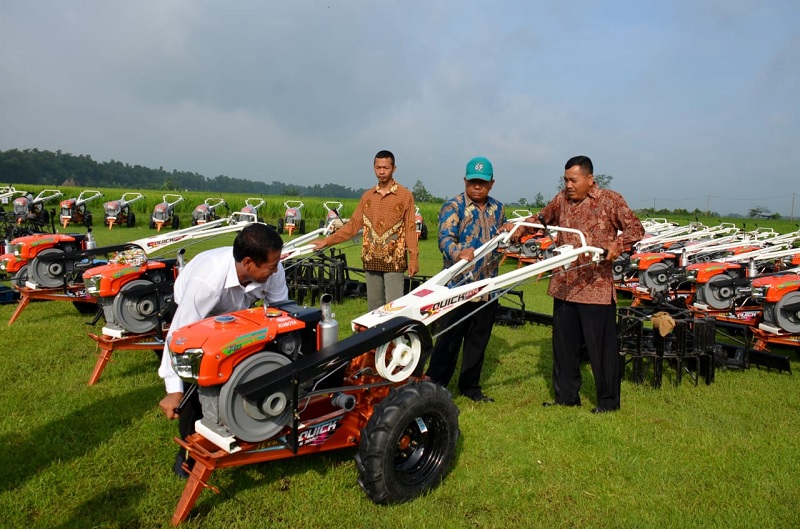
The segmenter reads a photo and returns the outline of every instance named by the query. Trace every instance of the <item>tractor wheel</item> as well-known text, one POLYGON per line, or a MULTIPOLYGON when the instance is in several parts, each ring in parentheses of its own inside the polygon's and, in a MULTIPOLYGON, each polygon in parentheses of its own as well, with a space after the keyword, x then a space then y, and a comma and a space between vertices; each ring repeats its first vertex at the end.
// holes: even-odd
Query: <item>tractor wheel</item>
POLYGON ((280 432, 292 419, 292 408, 290 401, 292 394, 290 385, 277 390, 271 395, 267 397, 262 406, 254 406, 236 391, 236 387, 243 383, 250 381, 291 363, 290 359, 285 356, 274 352, 262 351, 246 358, 237 365, 229 379, 221 388, 219 394, 219 420, 228 427, 235 436, 245 441, 254 442, 266 440, 280 432))
POLYGON ((780 328, 789 333, 800 333, 800 312, 797 308, 800 303, 800 291, 792 291, 783 296, 775 305, 774 315, 776 321, 780 328))
POLYGON ((84 217, 84 226, 87 227, 91 227, 93 222, 93 217, 91 212, 87 211, 86 210, 84 217))
POLYGON ((671 274, 671 269, 666 263, 660 262, 655 262, 643 273, 640 272, 640 282, 650 290, 654 290, 657 292, 667 292, 670 286, 671 274))
POLYGON ((136 222, 136 218, 134 212, 130 211, 127 217, 126 222, 127 226, 130 227, 134 227, 136 222))
POLYGON ((41 257, 52 255, 65 254, 64 250, 57 248, 49 248, 39 253, 37 257, 30 264, 29 275, 30 279, 42 288, 55 288, 63 286, 66 276, 72 272, 74 265, 74 261, 62 260, 54 260, 44 261, 41 257))
POLYGON ((11 284, 18 289, 24 287, 28 279, 28 275, 29 265, 24 263, 20 268, 11 278, 11 284))
POLYGON ((113 299, 112 312, 114 320, 127 331, 136 334, 148 332, 156 328, 158 321, 159 293, 154 290, 132 295, 130 290, 152 286, 154 282, 144 279, 136 279, 124 285, 113 299))
POLYGON ((301 235, 306 233, 306 226, 305 219, 301 219, 299 225, 299 232, 301 235))
POLYGON ((151 229, 155 229, 156 227, 155 221, 151 219, 149 222, 149 228, 151 229))
POLYGON ((324 219, 320 219, 319 223, 319 227, 320 229, 325 227, 325 221, 324 219))
POLYGON ((284 219, 280 218, 282 219, 278 219, 277 228, 277 232, 279 233, 283 233, 284 229, 284 219))
POLYGON ((358 482, 371 500, 378 504, 395 504, 410 500, 438 486, 448 473, 454 461, 457 441, 460 434, 458 423, 458 409, 451 400, 449 392, 440 386, 429 381, 423 381, 405 385, 397 389, 391 390, 389 395, 374 407, 374 412, 361 433, 361 442, 355 458, 359 474, 358 482))
POLYGON ((175 230, 179 229, 180 225, 180 220, 178 216, 176 215, 174 215, 172 219, 172 229, 175 230))
POLYGON ((79 301, 73 301, 72 303, 79 313, 84 314, 96 314, 98 310, 98 303, 79 301))
POLYGON ((428 238, 428 228, 426 224, 422 224, 422 226, 420 232, 420 239, 423 240, 427 240, 428 238))
POLYGON ((612 277, 613 281, 621 281, 624 277, 624 273, 626 269, 628 262, 625 258, 617 258, 612 264, 612 277))
POLYGON ((698 301, 705 303, 715 310, 726 310, 732 308, 735 298, 736 291, 734 286, 729 284, 733 278, 728 274, 722 273, 713 276, 704 284, 698 288, 697 297, 698 301), (729 283, 724 286, 720 286, 720 283, 729 283))

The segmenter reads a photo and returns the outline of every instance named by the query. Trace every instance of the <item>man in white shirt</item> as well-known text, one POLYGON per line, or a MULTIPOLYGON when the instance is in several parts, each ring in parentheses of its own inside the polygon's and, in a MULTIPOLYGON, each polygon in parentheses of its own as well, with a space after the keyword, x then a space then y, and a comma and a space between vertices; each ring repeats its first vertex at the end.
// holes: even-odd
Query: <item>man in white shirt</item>
MULTIPOLYGON (((257 300, 262 299, 267 303, 288 300, 288 290, 283 267, 280 263, 283 241, 275 230, 265 224, 255 223, 247 226, 236 236, 232 247, 223 247, 202 252, 192 259, 179 274, 174 286, 174 297, 177 307, 167 337, 167 344, 173 331, 208 317, 248 308, 257 300)), ((202 417, 202 409, 196 393, 184 404, 180 416, 175 411, 184 396, 184 385, 174 370, 166 345, 158 373, 165 381, 167 394, 158 404, 168 419, 179 419, 179 430, 183 440, 194 431, 194 423, 202 417)), ((186 456, 181 448, 172 471, 181 477, 188 477, 182 466, 186 456)))

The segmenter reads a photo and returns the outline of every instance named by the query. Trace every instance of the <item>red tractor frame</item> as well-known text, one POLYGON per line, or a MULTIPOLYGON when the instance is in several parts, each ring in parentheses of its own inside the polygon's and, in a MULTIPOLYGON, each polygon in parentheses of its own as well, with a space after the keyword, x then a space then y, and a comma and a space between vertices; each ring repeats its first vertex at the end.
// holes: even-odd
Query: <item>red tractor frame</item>
MULTIPOLYGON (((551 258, 493 277, 448 288, 450 282, 475 264, 462 260, 426 281, 405 296, 352 321, 353 335, 338 342, 338 326, 330 315, 331 294, 323 295, 321 309, 312 309, 285 302, 212 317, 173 331, 168 348, 176 373, 197 392, 205 415, 187 441, 177 440, 195 462, 171 522, 176 525, 185 520, 215 469, 273 460, 343 448, 359 448, 355 457, 360 486, 373 501, 382 505, 407 501, 439 485, 451 468, 459 435, 458 412, 447 390, 425 379, 422 372, 433 343, 427 327, 446 313, 476 297, 512 287, 552 269, 568 266, 582 255, 596 260, 605 250, 587 246, 582 232, 553 226, 549 229, 571 232, 580 244, 555 248, 551 258)), ((474 259, 497 258, 496 248, 508 242, 514 231, 500 234, 476 250, 474 259)), ((527 226, 546 229, 536 223, 527 226)))

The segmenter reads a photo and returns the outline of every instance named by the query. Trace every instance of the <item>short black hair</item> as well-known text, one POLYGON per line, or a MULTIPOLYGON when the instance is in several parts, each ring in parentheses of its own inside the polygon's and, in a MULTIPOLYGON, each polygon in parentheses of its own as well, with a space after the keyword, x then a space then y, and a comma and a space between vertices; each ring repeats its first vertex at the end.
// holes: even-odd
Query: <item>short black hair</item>
POLYGON ((243 228, 242 230, 236 237, 233 244, 233 255, 236 262, 241 262, 246 257, 250 257, 256 265, 260 265, 267 261, 270 252, 276 251, 280 252, 283 247, 283 242, 280 236, 274 228, 262 223, 252 223, 243 228))
POLYGON ((590 158, 586 156, 581 155, 570 158, 565 165, 565 170, 567 170, 574 166, 578 166, 589 174, 593 174, 593 164, 590 158))
POLYGON ((392 166, 395 166, 395 158, 392 152, 387 150, 381 150, 376 154, 374 158, 376 159, 381 158, 390 158, 392 162, 392 166))

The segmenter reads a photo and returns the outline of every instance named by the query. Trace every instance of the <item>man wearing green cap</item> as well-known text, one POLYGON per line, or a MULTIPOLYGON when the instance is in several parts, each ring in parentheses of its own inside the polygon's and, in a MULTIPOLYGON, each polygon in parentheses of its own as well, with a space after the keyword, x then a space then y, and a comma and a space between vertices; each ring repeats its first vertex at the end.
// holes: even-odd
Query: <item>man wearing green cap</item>
MULTIPOLYGON (((465 192, 445 203, 440 210, 438 244, 443 256, 443 265, 446 269, 462 259, 469 261, 474 260, 474 250, 495 236, 506 221, 503 204, 488 195, 493 186, 493 167, 490 161, 483 157, 475 157, 467 163, 465 177, 465 192)), ((454 373, 459 353, 463 342, 463 352, 458 387, 461 394, 477 402, 493 402, 492 398, 485 395, 480 385, 480 376, 484 360, 485 350, 490 338, 498 302, 484 295, 462 305, 442 318, 439 329, 447 329, 438 339, 433 351, 427 374, 434 382, 447 387, 454 373)), ((476 261, 471 269, 472 281, 497 276, 498 260, 494 255, 476 261)), ((455 277, 451 286, 463 278, 455 277)))

